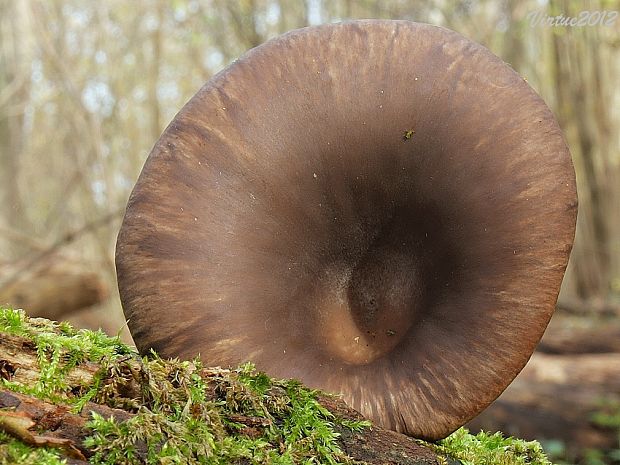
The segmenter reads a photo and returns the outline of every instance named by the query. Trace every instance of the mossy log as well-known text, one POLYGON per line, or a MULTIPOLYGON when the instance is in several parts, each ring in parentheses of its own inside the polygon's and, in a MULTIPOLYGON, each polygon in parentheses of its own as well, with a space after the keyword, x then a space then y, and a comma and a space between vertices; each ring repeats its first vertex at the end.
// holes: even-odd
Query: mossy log
POLYGON ((69 406, 43 401, 33 396, 25 395, 3 389, 0 393, 0 423, 0 428, 30 446, 56 448, 62 457, 72 464, 88 464, 87 457, 93 455, 84 445, 84 441, 89 434, 86 425, 94 411, 107 418, 113 417, 116 421, 125 421, 132 415, 120 409, 113 409, 106 406, 89 402, 79 414, 72 413, 69 406))
MULTIPOLYGON (((118 424, 136 417, 142 405, 148 403, 147 384, 153 377, 140 358, 132 354, 116 357, 112 363, 108 360, 100 363, 84 360, 65 372, 62 381, 62 392, 68 395, 61 395, 53 389, 46 393, 40 381, 50 367, 41 365, 41 356, 54 358, 53 351, 43 350, 31 337, 3 333, 0 342, 0 377, 11 387, 25 387, 26 393, 4 389, 0 390, 0 428, 31 446, 54 448, 71 463, 88 463, 97 450, 84 440, 94 432, 89 424, 94 413, 105 419, 113 418, 118 424), (72 395, 76 397, 87 392, 96 382, 108 393, 97 398, 109 404, 87 401, 77 408, 72 395), (54 402, 40 398, 50 396, 54 402)), ((327 410, 332 421, 337 445, 351 463, 428 465, 441 463, 435 453, 412 438, 378 427, 351 428, 346 425, 362 424, 363 417, 337 397, 317 393, 316 398, 321 407, 327 410)), ((250 439, 262 436, 264 429, 270 426, 271 419, 259 416, 241 413, 235 408, 224 417, 226 433, 246 436, 250 439)), ((234 371, 219 369, 200 369, 199 376, 207 387, 205 402, 227 402, 220 388, 234 371)), ((146 441, 135 445, 135 456, 146 463, 148 454, 146 441)), ((60 355, 60 359, 68 357, 66 353, 60 355)), ((252 463, 241 459, 237 463, 252 463)), ((172 366, 179 361, 170 361, 172 366)))
MULTIPOLYGON (((39 400, 35 397, 3 390, 0 393, 0 409, 11 409, 6 411, 0 411, 0 427, 31 446, 44 446, 57 448, 70 464, 87 464, 93 452, 83 444, 92 431, 87 426, 93 412, 107 418, 113 417, 119 423, 136 416, 121 409, 116 409, 90 402, 85 407, 79 414, 72 413, 69 407, 39 400)), ((341 434, 339 441, 343 450, 350 458, 369 464, 412 464, 427 465, 441 463, 431 450, 419 444, 414 440, 401 434, 375 427, 359 432, 353 432, 344 427, 335 427, 341 434)), ((229 419, 244 426, 241 433, 251 437, 256 434, 258 428, 265 426, 263 418, 240 415, 230 415, 229 419)), ((320 403, 340 418, 359 419, 359 415, 340 401, 325 396, 320 403)), ((146 449, 138 452, 146 457, 146 449)), ((249 463, 244 460, 238 463, 249 463)))
POLYGON ((142 358, 131 348, 101 332, 73 329, 69 324, 27 318, 23 312, 0 307, 0 464, 46 465, 75 464, 240 464, 294 465, 299 464, 391 464, 440 465, 466 463, 485 463, 497 465, 551 465, 538 443, 483 433, 474 436, 462 429, 437 444, 426 443, 373 425, 335 396, 306 388, 298 381, 272 379, 249 364, 236 369, 206 368, 198 361, 163 360, 155 354, 142 358))

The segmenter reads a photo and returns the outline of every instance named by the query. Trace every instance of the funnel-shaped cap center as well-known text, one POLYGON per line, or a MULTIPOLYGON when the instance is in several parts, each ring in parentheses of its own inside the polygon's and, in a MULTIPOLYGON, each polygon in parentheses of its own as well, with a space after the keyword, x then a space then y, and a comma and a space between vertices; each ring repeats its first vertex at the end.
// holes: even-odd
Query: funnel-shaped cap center
POLYGON ((349 364, 357 365, 370 363, 393 350, 406 335, 420 312, 421 301, 425 293, 422 269, 424 260, 419 251, 421 244, 410 235, 392 228, 388 233, 377 238, 359 259, 350 265, 338 266, 330 273, 329 286, 320 290, 323 294, 318 301, 318 314, 323 330, 318 332, 325 338, 326 346, 331 355, 349 364))

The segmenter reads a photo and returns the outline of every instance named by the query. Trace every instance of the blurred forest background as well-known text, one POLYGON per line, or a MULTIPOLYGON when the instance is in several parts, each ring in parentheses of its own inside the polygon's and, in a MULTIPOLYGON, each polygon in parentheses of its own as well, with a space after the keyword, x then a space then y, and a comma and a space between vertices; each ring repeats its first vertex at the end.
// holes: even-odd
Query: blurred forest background
POLYGON ((280 33, 303 26, 356 18, 384 18, 405 19, 443 25, 487 46, 522 75, 554 111, 564 132, 576 166, 580 204, 576 241, 557 311, 537 354, 508 391, 472 425, 543 440, 556 459, 589 464, 620 463, 618 432, 620 425, 620 18, 605 26, 592 12, 590 25, 582 27, 532 25, 535 13, 576 17, 582 12, 620 11, 620 1, 509 0, 240 0, 109 0, 104 2, 69 0, 0 0, 0 301, 55 319, 68 319, 81 326, 99 327, 128 339, 115 285, 114 244, 127 198, 150 149, 173 116, 207 79, 247 50, 280 33))

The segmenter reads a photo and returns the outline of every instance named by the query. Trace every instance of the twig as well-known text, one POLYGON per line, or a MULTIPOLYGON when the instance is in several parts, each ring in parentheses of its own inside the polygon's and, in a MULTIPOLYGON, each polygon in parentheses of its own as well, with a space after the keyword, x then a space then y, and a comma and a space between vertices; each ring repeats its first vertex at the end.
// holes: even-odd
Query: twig
POLYGON ((83 235, 109 223, 115 219, 120 217, 124 212, 124 208, 107 214, 74 230, 68 232, 63 235, 48 247, 40 249, 27 260, 22 265, 18 267, 2 282, 1 287, 7 287, 16 281, 19 275, 26 270, 45 258, 53 254, 59 249, 73 242, 83 235))
POLYGON ((32 238, 26 234, 8 227, 0 226, 0 235, 4 236, 13 242, 19 243, 33 250, 41 251, 46 249, 46 246, 41 242, 37 240, 32 238))

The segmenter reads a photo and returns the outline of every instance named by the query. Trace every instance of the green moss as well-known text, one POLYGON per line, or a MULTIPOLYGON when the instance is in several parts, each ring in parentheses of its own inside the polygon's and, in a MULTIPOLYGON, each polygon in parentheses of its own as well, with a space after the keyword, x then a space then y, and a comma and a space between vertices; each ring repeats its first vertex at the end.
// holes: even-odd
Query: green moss
POLYGON ((68 373, 80 365, 89 362, 104 364, 120 356, 135 353, 131 348, 121 343, 119 337, 111 338, 101 331, 76 330, 67 323, 58 323, 39 318, 28 318, 23 311, 0 307, 0 333, 25 337, 33 341, 37 354, 40 371, 40 376, 37 382, 32 385, 25 385, 4 380, 2 385, 15 391, 55 402, 63 401, 73 405, 83 403, 81 396, 72 391, 66 382, 68 373))
POLYGON ((603 451, 595 449, 589 449, 584 452, 584 462, 588 465, 597 465, 609 463, 620 463, 620 402, 616 399, 608 399, 604 398, 599 400, 598 405, 598 409, 591 417, 592 423, 604 429, 611 429, 616 431, 618 441, 615 448, 607 451, 603 451))
POLYGON ((333 422, 358 430, 369 425, 364 422, 348 422, 337 419, 317 401, 317 391, 310 390, 293 380, 273 380, 249 363, 235 370, 204 369, 199 361, 162 360, 155 354, 141 360, 134 350, 100 332, 73 329, 70 325, 39 319, 28 319, 22 310, 0 309, 0 332, 25 337, 34 342, 41 373, 40 379, 30 387, 13 381, 2 380, 4 387, 54 402, 65 402, 79 410, 89 401, 123 408, 136 414, 129 421, 120 422, 94 414, 88 425, 92 432, 84 444, 95 453, 91 462, 105 464, 178 463, 197 464, 222 464, 245 460, 254 463, 291 464, 304 463, 351 463, 350 459, 340 450, 333 422), (67 375, 86 362, 100 363, 102 368, 76 392, 67 383, 67 375))
POLYGON ((510 437, 506 438, 500 433, 493 434, 484 432, 475 435, 469 434, 468 429, 462 428, 434 446, 436 452, 460 461, 464 465, 551 465, 539 443, 535 441, 526 441, 510 437))
MULTIPOLYGON (((33 341, 42 375, 31 387, 13 381, 1 380, 3 387, 55 402, 65 402, 78 411, 89 401, 125 409, 135 415, 124 423, 94 414, 88 425, 91 432, 85 444, 95 455, 88 460, 96 464, 214 464, 249 463, 282 465, 287 464, 329 464, 354 463, 340 448, 336 426, 358 432, 372 425, 367 421, 353 421, 335 417, 318 402, 318 391, 308 389, 296 380, 273 380, 248 363, 235 370, 204 368, 200 361, 163 360, 153 353, 148 358, 140 358, 135 350, 100 332, 73 329, 70 325, 41 319, 29 319, 22 311, 0 308, 0 333, 22 336, 33 341), (99 363, 102 368, 77 390, 68 387, 67 376, 89 362, 99 363)), ((426 444, 439 454, 459 460, 465 465, 549 465, 539 444, 483 433, 473 436, 462 429, 437 444, 426 444)), ((51 465, 62 463, 56 450, 32 448, 0 432, 0 463, 32 463, 51 465)))
POLYGON ((372 426, 372 423, 368 420, 354 420, 340 419, 336 418, 335 421, 337 424, 342 426, 354 432, 362 432, 363 430, 372 426))
POLYGON ((208 385, 200 375, 203 370, 200 361, 182 362, 177 360, 165 361, 153 354, 151 358, 143 360, 143 372, 149 388, 135 417, 123 423, 95 415, 89 425, 93 432, 85 444, 96 453, 94 459, 96 463, 117 464, 160 463, 165 457, 172 464, 182 456, 182 462, 190 464, 225 464, 245 459, 255 463, 269 463, 292 464, 301 463, 334 464, 351 462, 339 447, 331 413, 321 406, 316 399, 317 392, 307 389, 297 382, 272 380, 249 363, 234 371, 223 370, 210 373, 213 383, 208 385), (238 419, 250 419, 253 426, 241 423, 238 419))
POLYGON ((11 465, 15 464, 26 465, 60 465, 66 463, 57 452, 51 449, 41 448, 33 448, 12 437, 1 431, 0 432, 0 465, 11 465))
POLYGON ((620 401, 613 399, 601 399, 598 403, 598 409, 592 416, 592 422, 597 425, 606 428, 616 429, 620 431, 620 401))

